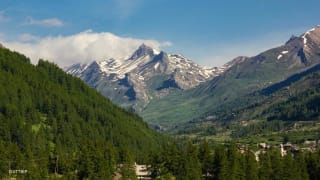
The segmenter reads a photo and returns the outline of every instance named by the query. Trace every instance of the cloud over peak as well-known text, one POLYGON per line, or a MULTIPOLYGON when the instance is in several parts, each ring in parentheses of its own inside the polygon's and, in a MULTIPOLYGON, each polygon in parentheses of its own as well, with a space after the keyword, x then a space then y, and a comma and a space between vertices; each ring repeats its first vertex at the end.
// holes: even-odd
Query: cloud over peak
POLYGON ((141 39, 126 37, 121 37, 108 32, 93 32, 92 30, 88 30, 69 36, 50 36, 41 38, 26 34, 21 35, 19 41, 11 42, 4 42, 4 45, 9 48, 22 53, 31 58, 32 62, 36 63, 40 58, 52 61, 56 63, 62 67, 77 63, 89 62, 95 60, 101 60, 109 58, 116 58, 129 56, 139 46, 144 43, 158 50, 162 47, 171 45, 171 42, 159 42, 155 40, 141 39))

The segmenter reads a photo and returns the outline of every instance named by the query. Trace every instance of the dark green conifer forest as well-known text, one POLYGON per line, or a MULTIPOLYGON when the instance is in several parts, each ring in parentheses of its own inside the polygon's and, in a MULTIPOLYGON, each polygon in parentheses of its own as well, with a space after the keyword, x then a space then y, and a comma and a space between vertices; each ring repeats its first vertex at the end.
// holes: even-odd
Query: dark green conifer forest
POLYGON ((279 179, 284 180, 305 180, 307 179, 316 180, 320 179, 320 151, 310 152, 304 152, 302 151, 294 153, 288 152, 286 156, 281 156, 279 148, 275 147, 260 153, 256 159, 254 152, 247 148, 243 153, 239 152, 237 145, 233 143, 226 145, 218 145, 210 146, 207 142, 203 142, 199 145, 183 144, 168 144, 162 148, 160 152, 153 155, 150 161, 151 166, 150 170, 153 178, 158 179, 197 180, 197 179, 216 180, 275 180, 279 179))
POLYGON ((160 143, 164 140, 163 136, 149 129, 147 124, 137 115, 114 105, 94 90, 85 85, 81 80, 68 75, 54 64, 40 60, 36 66, 32 65, 29 59, 22 55, 4 48, 0 48, 0 179, 4 178, 9 176, 9 170, 27 170, 27 174, 18 173, 13 175, 21 178, 32 179, 44 179, 53 174, 69 179, 81 179, 85 178, 96 179, 111 179, 116 169, 116 165, 128 163, 134 160, 144 162, 147 153, 158 148, 160 143))

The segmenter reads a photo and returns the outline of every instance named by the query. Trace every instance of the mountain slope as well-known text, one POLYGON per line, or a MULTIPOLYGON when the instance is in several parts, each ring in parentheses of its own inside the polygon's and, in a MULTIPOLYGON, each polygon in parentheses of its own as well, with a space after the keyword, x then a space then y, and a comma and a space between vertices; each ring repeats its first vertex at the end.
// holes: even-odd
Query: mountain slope
POLYGON ((319 121, 320 115, 320 71, 319 64, 307 70, 296 74, 295 74, 280 82, 258 91, 253 94, 238 98, 235 102, 229 104, 215 119, 199 122, 196 126, 202 126, 206 123, 213 122, 219 119, 219 121, 231 122, 232 132, 230 136, 234 138, 245 138, 254 139, 253 136, 263 136, 273 141, 282 137, 287 137, 291 141, 298 142, 302 142, 307 139, 319 139, 319 135, 320 125, 319 121))
POLYGON ((256 116, 265 118, 269 120, 299 121, 319 120, 320 114, 320 64, 319 64, 303 72, 294 75, 290 77, 283 81, 262 90, 260 94, 267 97, 265 101, 272 102, 267 106, 261 104, 260 111, 261 113, 256 115, 256 116))
POLYGON ((173 55, 163 52, 159 52, 143 44, 129 57, 131 58, 115 59, 111 59, 100 61, 95 61, 89 64, 76 64, 64 69, 69 73, 80 78, 85 82, 96 89, 105 96, 109 98, 114 102, 122 106, 132 108, 138 111, 142 111, 153 98, 160 98, 172 93, 192 88, 216 76, 229 67, 229 64, 221 68, 203 68, 181 55, 173 55))
POLYGON ((40 179, 47 179, 49 175, 55 173, 67 179, 83 178, 98 179, 111 179, 115 170, 116 163, 123 163, 145 158, 145 154, 159 147, 164 137, 149 129, 139 116, 116 106, 97 92, 86 85, 79 79, 65 73, 55 65, 42 60, 35 66, 31 64, 29 59, 22 55, 4 48, 0 48, 0 155, 0 177, 7 177, 9 168, 27 170, 28 174, 17 174, 17 178, 40 179))
POLYGON ((224 111, 224 106, 229 103, 234 103, 237 98, 251 94, 258 90, 265 88, 272 84, 279 82, 294 74, 305 70, 319 63, 320 61, 320 26, 319 25, 298 37, 293 37, 285 44, 279 47, 268 50, 256 56, 249 58, 243 58, 240 62, 235 64, 219 76, 194 88, 181 93, 174 94, 150 103, 144 110, 142 114, 145 120, 153 124, 159 124, 163 126, 171 127, 191 121, 195 121, 203 119, 211 118, 220 113, 220 111, 224 111))
POLYGON ((320 83, 320 64, 316 64, 308 69, 290 76, 284 80, 248 94, 241 96, 222 104, 211 113, 205 114, 197 119, 186 123, 179 124, 170 132, 179 135, 194 137, 206 137, 214 141, 236 140, 240 142, 253 144, 261 142, 267 142, 273 144, 277 144, 281 142, 285 139, 289 140, 294 143, 301 143, 308 139, 319 139, 320 135, 320 83))

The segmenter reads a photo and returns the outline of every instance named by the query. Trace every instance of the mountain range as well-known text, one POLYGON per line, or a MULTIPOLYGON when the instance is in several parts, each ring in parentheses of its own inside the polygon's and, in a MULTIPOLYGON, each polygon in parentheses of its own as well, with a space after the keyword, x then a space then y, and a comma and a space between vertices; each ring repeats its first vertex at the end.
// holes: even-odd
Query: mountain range
MULTIPOLYGON (((320 63, 320 26, 316 26, 299 36, 293 36, 283 45, 268 50, 252 57, 248 57, 240 56, 219 68, 205 68, 200 66, 181 55, 173 55, 163 52, 159 52, 145 45, 141 45, 132 55, 129 59, 112 59, 100 61, 95 61, 89 64, 76 64, 66 68, 67 72, 80 78, 116 103, 122 106, 131 108, 138 112, 148 123, 152 125, 165 127, 165 129, 175 129, 191 122, 201 122, 205 120, 215 121, 223 118, 220 116, 228 114, 229 119, 233 109, 237 109, 255 101, 250 98, 241 98, 244 97, 255 97, 251 95, 271 89, 279 83, 284 82, 289 78, 299 74, 304 76, 304 72, 316 66, 320 63)), ((238 116, 234 115, 233 119, 237 120, 238 116)))
POLYGON ((99 61, 94 61, 88 64, 75 64, 69 67, 65 68, 66 72, 82 79, 90 86, 95 88, 102 94, 121 106, 133 109, 140 112, 147 106, 152 99, 164 97, 172 93, 186 90, 192 88, 217 76, 230 67, 232 63, 227 64, 220 68, 210 68, 202 67, 184 56, 176 54, 169 54, 162 51, 160 52, 144 44, 143 44, 128 58, 110 59, 99 61))

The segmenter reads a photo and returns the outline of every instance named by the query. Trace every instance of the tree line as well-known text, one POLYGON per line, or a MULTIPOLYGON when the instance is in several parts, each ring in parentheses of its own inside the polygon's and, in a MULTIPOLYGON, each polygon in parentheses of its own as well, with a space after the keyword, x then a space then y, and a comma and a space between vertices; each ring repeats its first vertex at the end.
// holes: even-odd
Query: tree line
POLYGON ((193 145, 188 143, 181 145, 174 143, 165 145, 161 151, 153 154, 150 160, 150 171, 153 179, 201 180, 201 179, 212 180, 270 180, 274 179, 291 180, 301 180, 310 179, 315 180, 320 179, 320 151, 312 152, 299 152, 295 154, 289 153, 282 157, 278 148, 271 149, 263 153, 260 153, 257 160, 253 152, 248 149, 241 153, 235 144, 210 146, 207 142, 204 141, 198 145, 193 145))

